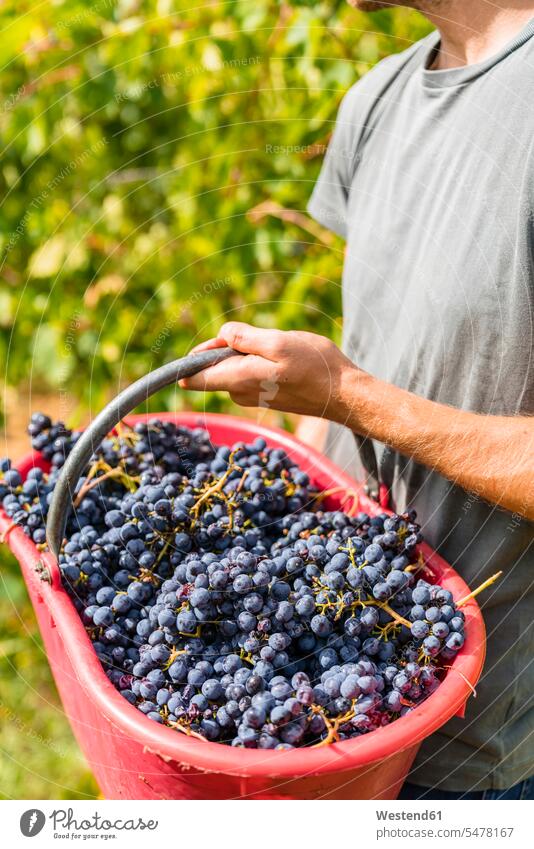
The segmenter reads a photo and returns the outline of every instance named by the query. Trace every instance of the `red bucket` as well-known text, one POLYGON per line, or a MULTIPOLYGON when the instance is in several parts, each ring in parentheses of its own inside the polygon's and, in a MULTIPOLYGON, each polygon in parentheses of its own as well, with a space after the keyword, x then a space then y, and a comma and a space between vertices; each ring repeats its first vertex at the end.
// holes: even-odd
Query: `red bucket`
MULTIPOLYGON (((104 795, 107 799, 395 799, 422 741, 455 715, 463 715, 465 704, 481 672, 485 655, 485 628, 478 604, 472 599, 463 608, 466 618, 464 647, 453 660, 441 686, 415 710, 387 726, 356 738, 323 747, 282 751, 241 749, 191 738, 151 721, 121 696, 106 677, 73 604, 61 584, 57 562, 49 552, 43 555, 18 527, 7 534, 7 542, 20 563, 36 614, 50 663, 67 716, 104 795)), ((281 430, 268 428, 240 418, 225 415, 184 413, 180 414, 159 414, 158 418, 191 427, 205 426, 215 444, 228 444, 262 435, 270 446, 282 447, 322 490, 336 488, 361 491, 359 507, 372 515, 383 512, 354 481, 326 458, 281 430)), ((436 582, 449 589, 457 600, 470 592, 464 581, 440 556, 423 543, 421 550, 436 582)), ((26 457, 18 466, 24 476, 33 465, 47 466, 38 453, 26 457)), ((6 532, 12 522, 0 509, 0 533, 6 532)), ((341 499, 332 494, 325 502, 329 510, 340 506, 341 499)), ((151 416, 129 416, 128 423, 155 417, 151 416)))

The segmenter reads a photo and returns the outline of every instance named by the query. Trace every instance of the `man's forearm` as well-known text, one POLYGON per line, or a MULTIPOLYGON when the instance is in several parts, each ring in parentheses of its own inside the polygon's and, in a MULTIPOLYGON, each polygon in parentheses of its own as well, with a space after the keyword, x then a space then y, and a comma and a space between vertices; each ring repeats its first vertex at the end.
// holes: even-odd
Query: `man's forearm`
POLYGON ((331 415, 337 421, 364 435, 369 435, 434 470, 463 488, 489 501, 534 520, 534 420, 527 417, 507 417, 475 414, 430 401, 377 379, 357 369, 346 371, 336 398, 331 406, 331 415))

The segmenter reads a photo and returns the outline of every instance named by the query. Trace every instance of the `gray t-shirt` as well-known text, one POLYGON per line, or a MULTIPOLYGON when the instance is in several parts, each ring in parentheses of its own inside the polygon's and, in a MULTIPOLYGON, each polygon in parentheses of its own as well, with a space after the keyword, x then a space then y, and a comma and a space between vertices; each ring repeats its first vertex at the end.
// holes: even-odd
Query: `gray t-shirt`
MULTIPOLYGON (((350 90, 343 100, 324 165, 308 208, 313 217, 348 241, 343 279, 344 351, 354 362, 373 375, 426 398, 464 410, 503 415, 534 414, 534 107, 534 19, 505 50, 482 64, 443 71, 427 71, 440 37, 435 32, 403 53, 385 59, 350 90)), ((434 472, 375 442, 381 477, 390 488, 393 508, 415 507, 427 539, 474 587, 501 568, 503 578, 480 598, 488 633, 487 660, 476 698, 470 698, 465 720, 455 718, 422 745, 412 776, 414 783, 450 790, 506 788, 534 773, 534 525, 471 495, 434 472)), ((351 432, 331 424, 327 449, 333 459, 356 477, 363 477, 351 432)))

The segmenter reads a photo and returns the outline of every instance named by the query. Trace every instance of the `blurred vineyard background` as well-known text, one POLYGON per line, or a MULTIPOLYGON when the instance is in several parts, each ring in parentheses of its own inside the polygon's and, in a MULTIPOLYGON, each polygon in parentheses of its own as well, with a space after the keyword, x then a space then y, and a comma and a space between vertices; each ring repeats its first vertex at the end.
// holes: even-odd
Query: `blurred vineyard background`
MULTIPOLYGON (((214 334, 222 322, 232 317, 270 327, 309 329, 339 338, 341 323, 340 277, 343 245, 306 217, 306 203, 319 170, 342 93, 383 56, 404 49, 429 31, 429 24, 416 13, 401 8, 368 15, 351 9, 345 1, 215 0, 194 3, 170 0, 118 0, 32 2, 19 0, 1 6, 0 146, 0 353, 4 374, 1 408, 3 435, 0 454, 20 455, 24 445, 24 425, 31 410, 44 409, 76 426, 95 413, 120 387, 166 361, 186 353, 191 345, 214 334)), ((15 563, 2 549, 0 593, 0 798, 87 798, 99 793, 71 735, 55 693, 27 597, 15 563)), ((199 396, 167 390, 151 401, 151 409, 186 407, 226 410, 232 406, 224 395, 199 396)))

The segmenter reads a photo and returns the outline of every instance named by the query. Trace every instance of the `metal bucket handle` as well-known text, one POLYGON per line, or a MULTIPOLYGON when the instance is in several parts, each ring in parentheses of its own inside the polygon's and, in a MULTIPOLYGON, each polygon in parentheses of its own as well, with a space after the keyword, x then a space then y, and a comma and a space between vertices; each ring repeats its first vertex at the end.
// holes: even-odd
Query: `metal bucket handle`
POLYGON ((77 484, 92 455, 105 437, 118 423, 127 414, 157 391, 184 378, 192 376, 204 369, 239 353, 231 348, 217 348, 189 355, 164 365, 141 378, 122 391, 102 410, 82 433, 66 460, 55 487, 46 525, 46 538, 50 549, 57 558, 63 539, 77 484))

